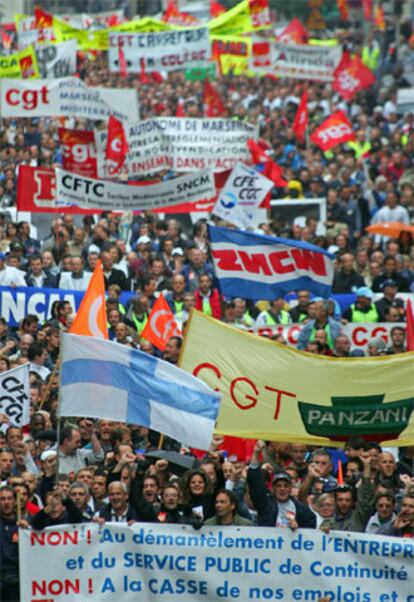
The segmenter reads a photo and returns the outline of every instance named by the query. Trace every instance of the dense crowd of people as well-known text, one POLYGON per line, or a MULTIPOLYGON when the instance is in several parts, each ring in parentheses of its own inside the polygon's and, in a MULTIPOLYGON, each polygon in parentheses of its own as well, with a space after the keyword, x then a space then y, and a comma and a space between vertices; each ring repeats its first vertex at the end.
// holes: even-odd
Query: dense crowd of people
MULTIPOLYGON (((349 50, 361 51, 377 75, 377 85, 346 103, 327 84, 231 75, 220 76, 215 84, 225 106, 225 116, 259 125, 261 147, 281 166, 288 186, 271 191, 273 198, 302 199, 327 198, 327 221, 322 230, 313 216, 301 224, 286 222, 274 207, 257 232, 316 244, 336 256, 332 294, 355 294, 355 301, 342 310, 335 299, 314 298, 307 290, 297 291, 293 304, 282 298, 256 303, 244 298, 222 298, 209 256, 206 219, 198 219, 191 227, 178 216, 161 218, 154 214, 124 215, 108 212, 98 216, 51 215, 50 234, 42 238, 28 221, 9 221, 7 210, 15 206, 19 165, 60 167, 62 160, 57 131, 62 118, 2 120, 0 136, 0 252, 0 286, 54 288, 84 292, 99 258, 102 262, 107 293, 107 318, 110 339, 177 364, 183 338, 172 336, 162 354, 141 336, 156 298, 162 293, 184 333, 192 307, 233 326, 252 330, 267 327, 266 335, 283 344, 285 340, 276 327, 301 323, 297 349, 338 358, 364 354, 341 329, 345 323, 395 323, 387 345, 380 336, 369 341, 368 356, 405 353, 405 293, 414 293, 414 227, 394 238, 366 233, 367 225, 391 222, 414 225, 413 113, 399 113, 396 100, 397 88, 408 85, 403 70, 413 57, 413 37, 403 29, 399 57, 377 54, 378 42, 373 38, 364 45, 359 35, 349 30, 335 33, 349 50), (358 139, 325 154, 313 144, 296 142, 292 124, 304 87, 309 97, 310 133, 338 107, 347 111, 358 139), (121 302, 122 292, 134 293, 126 303, 121 302)), ((60 332, 70 330, 75 310, 68 301, 55 301, 50 318, 41 323, 35 314, 27 314, 15 328, 0 316, 0 373, 25 363, 30 363, 30 424, 21 429, 9 425, 7 417, 0 414, 0 497, 1 595, 8 600, 19 600, 17 527, 38 529, 66 523, 147 522, 189 524, 198 529, 205 525, 258 526, 353 531, 404 537, 414 537, 414 446, 391 451, 357 437, 349 440, 343 450, 314 449, 306 445, 273 441, 237 442, 230 438, 215 437, 208 451, 191 450, 142 426, 81 418, 64 420, 57 441, 57 420, 60 332)), ((79 54, 79 74, 88 85, 135 88, 139 94, 141 118, 175 115, 179 106, 187 117, 203 116, 203 83, 186 80, 183 72, 171 73, 162 81, 132 76, 122 78, 108 72, 106 53, 79 54)), ((63 121, 71 129, 91 129, 93 124, 75 117, 63 121)), ((171 173, 160 173, 157 178, 171 177, 171 173)))

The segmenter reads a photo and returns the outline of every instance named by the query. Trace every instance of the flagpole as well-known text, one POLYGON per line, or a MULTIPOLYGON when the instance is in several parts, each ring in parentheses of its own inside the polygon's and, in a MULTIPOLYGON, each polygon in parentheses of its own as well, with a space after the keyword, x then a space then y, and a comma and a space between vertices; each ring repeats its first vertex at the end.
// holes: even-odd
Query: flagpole
POLYGON ((39 405, 39 410, 41 410, 51 390, 53 381, 59 366, 59 358, 58 358, 54 367, 51 373, 51 375, 46 389, 43 395, 39 405))

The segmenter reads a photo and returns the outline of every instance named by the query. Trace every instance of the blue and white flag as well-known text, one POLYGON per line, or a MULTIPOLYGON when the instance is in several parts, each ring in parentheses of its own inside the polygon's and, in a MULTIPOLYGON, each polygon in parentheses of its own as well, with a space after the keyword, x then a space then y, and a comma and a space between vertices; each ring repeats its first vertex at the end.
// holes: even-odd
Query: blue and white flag
POLYGON ((83 416, 107 419, 145 426, 170 436, 185 444, 204 449, 209 447, 219 409, 221 394, 214 391, 198 379, 177 367, 155 357, 117 343, 96 338, 63 333, 61 356, 61 383, 59 416, 83 416))
POLYGON ((333 256, 317 246, 292 240, 256 234, 208 225, 215 274, 222 294, 231 297, 242 297, 254 300, 273 300, 290 292, 305 289, 325 298, 330 295, 334 272, 333 256))

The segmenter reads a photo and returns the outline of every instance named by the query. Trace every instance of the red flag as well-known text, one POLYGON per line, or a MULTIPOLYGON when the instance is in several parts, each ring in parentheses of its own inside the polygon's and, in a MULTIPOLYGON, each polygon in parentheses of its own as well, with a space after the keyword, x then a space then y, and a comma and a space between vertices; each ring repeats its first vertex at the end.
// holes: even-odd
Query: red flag
POLYGON ((53 27, 53 15, 39 7, 35 7, 34 10, 35 21, 35 25, 37 29, 42 29, 49 28, 53 27))
POLYGON ((157 348, 163 352, 170 337, 174 336, 181 336, 181 332, 178 327, 173 314, 167 302, 161 293, 155 302, 144 329, 141 334, 141 337, 149 341, 157 348))
POLYGON ((350 101, 360 90, 367 88, 374 84, 376 80, 374 73, 369 68, 365 66, 358 55, 351 58, 349 53, 345 52, 340 62, 334 72, 333 89, 339 93, 346 101, 350 101))
POLYGON ((304 142, 306 138, 306 132, 308 125, 308 117, 309 119, 308 110, 308 105, 307 107, 308 97, 306 88, 303 93, 294 121, 293 125, 293 129, 297 139, 300 142, 304 142))
POLYGON ((362 0, 362 4, 364 15, 364 19, 367 21, 371 21, 373 16, 373 4, 372 0, 362 0))
POLYGON ((12 40, 4 29, 1 31, 2 45, 5 50, 9 50, 11 48, 12 44, 12 40))
POLYGON ((407 337, 407 351, 414 351, 414 309, 411 302, 411 299, 408 299, 406 306, 406 317, 407 329, 406 333, 407 337))
POLYGON ((185 117, 186 115, 184 109, 184 104, 183 100, 179 100, 177 106, 176 113, 176 117, 185 117))
POLYGON ((145 60, 146 59, 142 58, 140 60, 140 68, 141 66, 140 75, 140 83, 143 84, 147 84, 151 83, 151 79, 150 78, 147 74, 145 70, 145 60))
POLYGON ((265 164, 263 175, 274 182, 277 187, 285 187, 288 183, 283 177, 283 172, 282 168, 273 161, 269 159, 265 164))
POLYGON ((204 105, 204 115, 207 117, 218 117, 222 116, 225 112, 225 108, 221 99, 218 93, 214 87, 209 82, 208 78, 206 78, 204 84, 204 95, 203 99, 204 105))
POLYGON ((337 0, 337 4, 338 10, 343 21, 348 21, 349 17, 349 9, 347 0, 337 0))
POLYGON ((310 140, 324 151, 326 151, 338 145, 351 140, 356 140, 356 136, 352 129, 352 126, 347 117, 343 111, 337 111, 322 123, 320 127, 312 134, 310 140))
MULTIPOLYGON (((124 51, 122 46, 121 43, 119 43, 118 48, 119 57, 119 61, 120 73, 121 77, 127 77, 128 73, 127 66, 127 64, 124 51)), ((121 37, 119 37, 119 41, 121 41, 121 37)))
POLYGON ((294 44, 306 44, 308 39, 308 31, 296 16, 286 27, 277 38, 277 41, 280 42, 294 44))
POLYGON ((210 0, 210 14, 213 18, 217 17, 221 14, 222 14, 227 11, 226 10, 220 3, 215 0, 210 0))
POLYGON ((338 461, 337 479, 338 485, 343 486, 344 484, 343 471, 342 462, 339 458, 338 461))
POLYGON ((269 156, 265 152, 266 148, 269 148, 263 143, 257 143, 252 139, 247 140, 247 145, 250 151, 253 163, 256 164, 261 163, 265 163, 269 160, 269 156))
POLYGON ((117 164, 117 170, 121 168, 125 161, 129 148, 124 128, 122 122, 117 119, 112 115, 110 115, 108 123, 108 131, 106 151, 106 159, 113 161, 117 164))
POLYGON ((176 4, 175 0, 170 0, 168 4, 165 12, 162 18, 162 21, 173 24, 178 25, 195 25, 199 23, 198 19, 189 13, 181 12, 176 4))

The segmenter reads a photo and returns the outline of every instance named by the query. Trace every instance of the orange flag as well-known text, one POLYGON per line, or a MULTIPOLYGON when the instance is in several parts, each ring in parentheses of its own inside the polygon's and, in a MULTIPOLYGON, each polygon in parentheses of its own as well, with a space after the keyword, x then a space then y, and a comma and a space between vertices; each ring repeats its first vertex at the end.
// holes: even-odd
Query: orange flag
POLYGON ((173 314, 167 302, 161 293, 154 305, 144 329, 141 334, 141 337, 149 341, 157 348, 162 351, 165 351, 166 344, 170 337, 175 336, 181 336, 181 332, 177 325, 173 314))
POLYGON ((101 261, 99 260, 96 266, 91 279, 69 333, 100 338, 108 339, 107 321, 105 303, 105 291, 104 276, 101 261))

